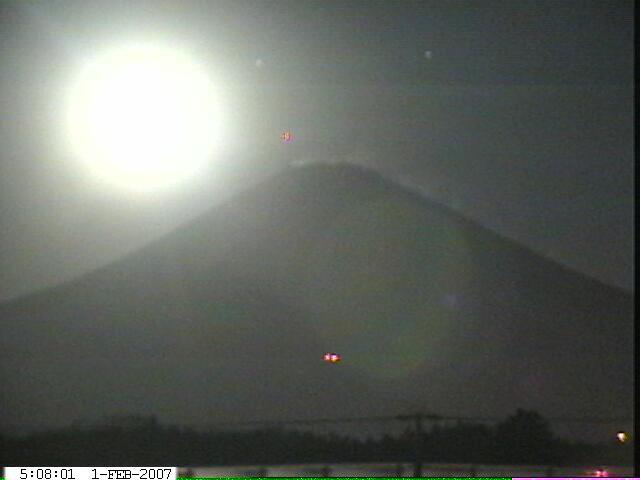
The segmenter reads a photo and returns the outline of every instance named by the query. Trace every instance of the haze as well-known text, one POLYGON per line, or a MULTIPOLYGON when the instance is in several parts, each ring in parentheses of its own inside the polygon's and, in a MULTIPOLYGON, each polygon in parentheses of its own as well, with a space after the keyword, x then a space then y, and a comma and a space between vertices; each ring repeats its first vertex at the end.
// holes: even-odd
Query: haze
POLYGON ((632 290, 632 277, 632 2, 402 2, 367 2, 366 8, 347 2, 97 2, 4 2, 1 8, 3 121, 0 127, 1 153, 0 224, 3 234, 0 255, 0 298, 7 299, 66 281, 143 246, 291 162, 346 161, 372 167, 549 258, 610 284, 632 290), (165 41, 194 55, 220 83, 229 106, 224 146, 198 177, 166 192, 135 197, 97 183, 78 169, 60 142, 61 94, 80 64, 101 48, 122 45, 138 39, 165 41), (278 136, 288 128, 296 140, 284 146, 278 136))

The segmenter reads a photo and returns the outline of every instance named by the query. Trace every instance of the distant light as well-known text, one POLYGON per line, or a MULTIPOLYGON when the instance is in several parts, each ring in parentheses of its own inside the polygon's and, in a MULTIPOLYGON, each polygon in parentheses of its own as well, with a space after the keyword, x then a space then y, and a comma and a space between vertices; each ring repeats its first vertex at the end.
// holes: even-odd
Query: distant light
POLYGON ((608 473, 606 470, 599 468, 594 473, 595 477, 601 478, 608 477, 608 473))
POLYGON ((617 440, 621 443, 624 443, 628 441, 629 437, 629 436, 626 432, 622 431, 618 431, 616 435, 617 440))
POLYGON ((459 303, 458 295, 454 293, 450 293, 445 295, 442 300, 443 304, 447 307, 452 309, 457 307, 459 303))
POLYGON ((426 59, 431 59, 432 57, 432 52, 430 50, 426 50, 428 51, 425 51, 424 55, 426 59))

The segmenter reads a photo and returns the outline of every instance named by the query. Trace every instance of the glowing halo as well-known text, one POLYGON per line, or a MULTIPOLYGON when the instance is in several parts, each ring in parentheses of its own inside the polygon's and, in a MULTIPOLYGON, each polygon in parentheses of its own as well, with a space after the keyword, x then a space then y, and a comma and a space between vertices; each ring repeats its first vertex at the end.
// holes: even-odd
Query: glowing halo
POLYGON ((110 50, 84 65, 69 91, 66 122, 66 135, 74 156, 81 160, 99 179, 133 190, 144 191, 153 190, 182 180, 194 174, 207 162, 221 135, 220 108, 219 98, 204 68, 179 52, 170 49, 146 45, 135 45, 110 50))

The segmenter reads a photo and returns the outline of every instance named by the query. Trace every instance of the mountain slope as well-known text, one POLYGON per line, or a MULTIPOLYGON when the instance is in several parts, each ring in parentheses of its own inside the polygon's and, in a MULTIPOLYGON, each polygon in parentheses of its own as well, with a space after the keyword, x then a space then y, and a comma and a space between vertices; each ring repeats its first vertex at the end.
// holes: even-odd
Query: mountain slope
POLYGON ((314 165, 287 170, 136 253, 74 281, 0 306, 0 377, 6 389, 0 398, 0 422, 32 424, 55 418, 61 423, 118 412, 155 413, 174 422, 390 414, 419 407, 438 412, 503 416, 519 406, 536 408, 549 415, 631 416, 632 403, 632 296, 559 266, 443 208, 406 191, 371 172, 347 165, 314 165), (343 363, 329 366, 320 360, 324 351, 341 352, 343 363))

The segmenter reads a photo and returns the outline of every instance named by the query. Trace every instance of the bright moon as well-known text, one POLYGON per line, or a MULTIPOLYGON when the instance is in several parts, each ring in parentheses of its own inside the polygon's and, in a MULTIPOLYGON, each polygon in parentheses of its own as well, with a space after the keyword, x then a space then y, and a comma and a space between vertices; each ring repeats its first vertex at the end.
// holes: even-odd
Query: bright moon
POLYGON ((80 72, 70 92, 67 123, 67 133, 74 155, 84 162, 92 172, 102 180, 133 190, 147 191, 173 184, 195 174, 208 160, 220 137, 219 110, 215 91, 204 69, 185 56, 172 50, 146 46, 135 46, 110 51, 88 63, 80 72))

